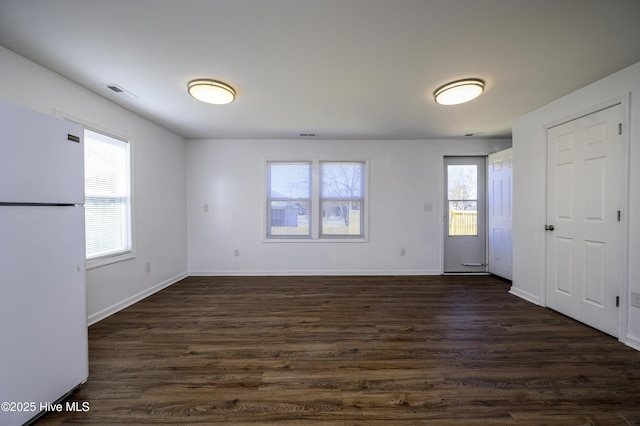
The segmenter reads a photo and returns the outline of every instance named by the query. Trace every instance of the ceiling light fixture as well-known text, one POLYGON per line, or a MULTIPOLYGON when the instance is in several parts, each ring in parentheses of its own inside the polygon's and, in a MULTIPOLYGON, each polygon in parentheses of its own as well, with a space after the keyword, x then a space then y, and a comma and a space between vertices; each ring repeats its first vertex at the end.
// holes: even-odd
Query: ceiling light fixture
POLYGON ((188 91, 191 96, 203 102, 214 104, 228 104, 234 101, 236 94, 235 90, 230 86, 224 83, 215 80, 207 79, 197 79, 188 83, 188 91))
POLYGON ((442 105, 454 105, 464 103, 472 100, 478 97, 483 92, 485 83, 481 80, 477 79, 465 79, 446 84, 437 89, 434 93, 435 102, 442 105))

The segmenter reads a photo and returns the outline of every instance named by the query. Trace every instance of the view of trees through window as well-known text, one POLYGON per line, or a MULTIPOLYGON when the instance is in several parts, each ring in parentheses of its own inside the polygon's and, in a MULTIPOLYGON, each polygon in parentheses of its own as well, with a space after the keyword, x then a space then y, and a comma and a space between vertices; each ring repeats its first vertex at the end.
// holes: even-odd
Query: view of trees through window
POLYGON ((269 162, 267 176, 268 180, 267 187, 267 237, 311 237, 324 236, 359 237, 363 236, 364 174, 364 162, 269 162), (313 220, 318 220, 314 231, 313 220))
POLYGON ((268 236, 310 236, 311 175, 311 163, 269 163, 269 180, 268 195, 269 199, 268 218, 269 225, 268 230, 268 236))
POLYGON ((477 235, 477 194, 478 190, 477 177, 478 171, 476 165, 448 165, 447 172, 448 196, 449 226, 449 236, 473 236, 477 235))
POLYGON ((362 162, 342 162, 334 163, 322 162, 321 167, 321 198, 322 222, 321 235, 361 235, 362 227, 362 216, 363 184, 364 168, 362 162))

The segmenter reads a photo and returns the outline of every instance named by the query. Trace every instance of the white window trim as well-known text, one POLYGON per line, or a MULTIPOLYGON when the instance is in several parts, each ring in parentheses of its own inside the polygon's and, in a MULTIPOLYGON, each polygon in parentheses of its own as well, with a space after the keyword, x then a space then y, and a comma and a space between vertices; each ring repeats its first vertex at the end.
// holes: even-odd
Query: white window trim
POLYGON ((262 234, 264 243, 336 243, 369 243, 369 237, 370 185, 369 180, 371 163, 368 157, 319 157, 282 157, 264 158, 263 165, 262 203, 263 208, 261 219, 263 225, 262 234), (311 184, 311 207, 312 217, 310 225, 311 229, 311 237, 299 238, 287 236, 267 236, 268 230, 267 213, 267 199, 268 167, 271 162, 291 163, 302 162, 310 162, 312 179, 311 184), (364 175, 363 179, 364 189, 364 211, 362 227, 363 236, 320 236, 320 229, 320 172, 320 162, 364 162, 364 175))
POLYGON ((135 221, 134 166, 134 144, 132 138, 116 131, 103 124, 99 124, 63 110, 55 109, 55 116, 59 118, 74 122, 80 125, 85 129, 93 131, 117 139, 125 141, 129 144, 129 160, 130 206, 130 230, 131 246, 130 250, 99 257, 94 259, 86 260, 86 269, 88 270, 136 258, 136 228, 135 221))

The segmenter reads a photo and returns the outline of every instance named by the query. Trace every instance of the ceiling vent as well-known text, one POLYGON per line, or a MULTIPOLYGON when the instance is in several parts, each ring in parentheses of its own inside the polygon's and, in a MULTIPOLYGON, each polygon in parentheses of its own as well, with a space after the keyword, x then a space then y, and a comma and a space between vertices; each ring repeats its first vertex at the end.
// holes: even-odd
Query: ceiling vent
POLYGON ((102 85, 112 92, 122 97, 134 99, 138 99, 138 97, 132 93, 124 89, 120 86, 116 84, 104 84, 106 85, 102 85))

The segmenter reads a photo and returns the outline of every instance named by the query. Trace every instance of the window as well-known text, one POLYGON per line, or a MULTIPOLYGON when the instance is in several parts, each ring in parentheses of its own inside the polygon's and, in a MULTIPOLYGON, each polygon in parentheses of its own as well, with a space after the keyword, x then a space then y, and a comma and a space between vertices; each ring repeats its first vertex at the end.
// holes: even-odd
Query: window
POLYGON ((86 256, 88 261, 109 259, 132 252, 131 222, 130 171, 130 147, 127 141, 119 139, 93 131, 85 129, 85 217, 86 239, 86 256))
POLYGON ((322 217, 320 236, 363 236, 363 206, 364 196, 363 192, 364 186, 364 162, 320 162, 321 172, 321 201, 320 201, 322 217))
POLYGON ((267 231, 267 236, 294 237, 311 237, 310 216, 311 194, 311 162, 291 163, 270 162, 268 169, 267 208, 267 220, 268 224, 267 231))
POLYGON ((365 161, 307 161, 291 162, 269 161, 267 165, 267 233, 267 238, 299 239, 342 238, 363 239, 365 235, 364 229, 365 215, 365 161))
POLYGON ((448 185, 448 196, 449 226, 448 236, 478 236, 477 210, 478 202, 478 184, 477 182, 478 170, 476 165, 448 165, 447 173, 448 185))

